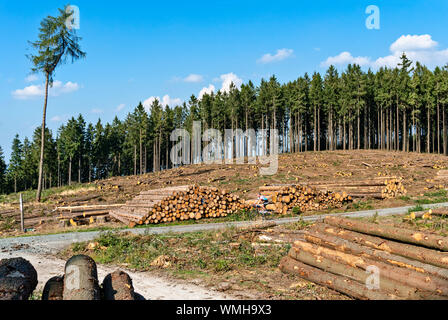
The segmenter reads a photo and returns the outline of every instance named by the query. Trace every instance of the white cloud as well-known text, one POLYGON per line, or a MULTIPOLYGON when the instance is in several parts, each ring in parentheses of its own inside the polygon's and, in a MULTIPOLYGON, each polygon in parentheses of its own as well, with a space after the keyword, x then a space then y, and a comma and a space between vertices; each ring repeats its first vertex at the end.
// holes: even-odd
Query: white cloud
POLYGON ((23 89, 18 89, 12 92, 13 97, 16 99, 24 100, 42 96, 44 93, 42 86, 38 85, 33 85, 26 87, 23 89))
POLYGON ((179 98, 172 98, 168 95, 165 95, 161 100, 160 97, 156 96, 152 96, 144 101, 143 104, 144 108, 149 112, 152 104, 157 99, 164 108, 167 104, 171 107, 182 104, 182 100, 179 98))
POLYGON ((203 76, 198 74, 191 74, 189 75, 182 80, 185 82, 192 83, 196 83, 204 81, 203 80, 203 76))
POLYGON ((403 35, 391 44, 390 48, 391 54, 372 60, 367 57, 353 57, 350 52, 343 52, 335 57, 330 57, 325 61, 321 63, 321 66, 338 65, 346 65, 350 63, 355 63, 363 66, 367 66, 375 68, 379 68, 384 66, 392 68, 396 67, 400 61, 400 57, 404 51, 408 58, 415 63, 417 61, 429 67, 432 67, 444 65, 448 62, 448 49, 439 50, 437 49, 438 43, 432 39, 430 35, 426 34, 427 35, 403 35))
POLYGON ((292 56, 293 52, 293 50, 284 48, 285 49, 278 49, 276 53, 276 54, 273 55, 269 53, 263 55, 258 61, 258 63, 260 63, 264 64, 274 62, 281 61, 288 58, 292 56))
POLYGON ((340 65, 354 64, 355 63, 362 66, 367 65, 370 63, 370 59, 367 57, 353 57, 350 52, 346 51, 345 51, 334 57, 328 57, 327 60, 321 63, 321 66, 340 65))
POLYGON ((117 112, 121 111, 125 106, 125 104, 121 104, 117 106, 116 109, 117 112))
POLYGON ((33 82, 38 80, 38 76, 34 74, 32 74, 28 76, 25 78, 26 83, 27 82, 33 82))
MULTIPOLYGON (((42 84, 40 85, 31 85, 26 87, 22 89, 18 89, 12 92, 13 98, 21 100, 32 99, 38 97, 44 96, 45 92, 45 88, 42 84)), ((73 92, 79 90, 80 86, 76 83, 70 81, 64 84, 60 81, 56 80, 53 84, 53 86, 49 88, 49 95, 52 96, 59 96, 59 95, 73 92)))
POLYGON ((210 94, 215 91, 215 86, 212 84, 211 83, 208 87, 204 87, 199 93, 199 99, 203 99, 201 98, 205 95, 203 94, 210 94))
POLYGON ((396 52, 411 51, 429 49, 435 48, 439 44, 435 41, 433 41, 430 35, 426 34, 427 35, 403 35, 394 42, 390 47, 390 52, 396 52))
POLYGON ((55 116, 51 118, 50 121, 55 122, 62 122, 63 120, 64 119, 60 116, 55 116))
POLYGON ((94 114, 102 114, 103 112, 103 110, 95 108, 91 110, 91 113, 94 114))
POLYGON ((224 92, 228 92, 230 90, 230 86, 232 82, 235 86, 235 87, 239 89, 241 86, 243 82, 243 80, 237 76, 237 75, 232 72, 230 73, 221 75, 220 78, 220 79, 222 82, 222 87, 220 91, 224 92))
MULTIPOLYGON (((221 82, 221 87, 220 91, 223 92, 229 92, 231 84, 233 83, 237 89, 241 89, 240 88, 243 82, 243 80, 237 76, 237 75, 232 72, 226 74, 222 74, 219 78, 214 78, 213 82, 221 82)), ((212 94, 210 93, 215 92, 216 88, 214 84, 209 84, 209 86, 207 87, 203 87, 199 93, 199 99, 202 99, 203 95, 207 93, 208 94, 212 94)))

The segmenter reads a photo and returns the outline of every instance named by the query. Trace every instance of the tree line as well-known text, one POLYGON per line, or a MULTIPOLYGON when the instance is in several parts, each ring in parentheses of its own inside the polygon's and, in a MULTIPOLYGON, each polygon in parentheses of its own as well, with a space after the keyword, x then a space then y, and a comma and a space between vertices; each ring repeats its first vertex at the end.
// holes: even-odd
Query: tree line
MULTIPOLYGON (((381 67, 376 73, 370 70, 364 72, 359 65, 351 64, 340 74, 334 66, 330 66, 324 75, 316 72, 310 76, 306 74, 293 81, 281 85, 274 75, 268 80, 262 79, 257 87, 250 81, 237 88, 232 84, 228 90, 203 95, 200 99, 192 95, 189 101, 174 107, 162 106, 157 99, 146 109, 141 102, 123 121, 116 117, 111 123, 86 123, 82 115, 70 119, 57 130, 56 134, 45 127, 43 188, 87 182, 112 176, 142 174, 171 168, 170 149, 177 141, 170 141, 171 132, 177 128, 183 128, 192 133, 193 121, 201 121, 203 131, 213 127, 223 133, 225 129, 254 129, 257 133, 264 129, 277 129, 279 134, 279 152, 293 152, 333 150, 375 149, 448 154, 446 112, 448 104, 448 66, 436 67, 433 71, 418 62, 413 65, 403 52, 401 61, 396 68, 381 67)), ((37 187, 38 181, 41 140, 41 126, 34 131, 33 139, 14 137, 10 162, 6 165, 0 148, 0 190, 3 194, 37 187)))

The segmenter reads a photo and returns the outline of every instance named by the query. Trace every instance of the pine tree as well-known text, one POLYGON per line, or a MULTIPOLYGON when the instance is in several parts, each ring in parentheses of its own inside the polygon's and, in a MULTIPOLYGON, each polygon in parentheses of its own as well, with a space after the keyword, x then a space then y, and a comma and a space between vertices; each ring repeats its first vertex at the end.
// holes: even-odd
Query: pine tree
POLYGON ((36 200, 40 203, 41 197, 45 148, 46 115, 48 95, 48 90, 53 84, 53 76, 56 68, 70 59, 73 63, 74 61, 85 57, 85 52, 81 51, 79 44, 80 39, 76 34, 76 30, 67 27, 66 21, 70 18, 71 14, 66 8, 58 9, 59 13, 57 17, 49 16, 42 20, 39 30, 38 40, 30 43, 33 48, 37 50, 37 54, 28 56, 33 64, 32 72, 42 72, 45 77, 45 96, 41 129, 41 145, 39 165, 39 173, 38 188, 36 196, 36 200))

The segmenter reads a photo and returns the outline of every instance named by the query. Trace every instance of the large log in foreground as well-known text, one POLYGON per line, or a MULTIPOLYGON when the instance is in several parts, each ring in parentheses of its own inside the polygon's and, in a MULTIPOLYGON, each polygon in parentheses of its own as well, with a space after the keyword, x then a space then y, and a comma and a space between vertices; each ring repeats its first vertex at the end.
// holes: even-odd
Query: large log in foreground
POLYGON ((354 298, 363 300, 367 299, 376 300, 386 300, 397 299, 398 297, 392 294, 382 292, 382 291, 369 289, 365 284, 362 284, 347 277, 334 274, 327 272, 303 263, 288 256, 281 259, 279 268, 284 272, 299 275, 300 277, 318 284, 325 286, 354 298))
POLYGON ((372 260, 377 259, 382 262, 416 271, 420 273, 437 276, 448 280, 448 269, 446 269, 421 262, 404 257, 381 250, 374 249, 370 247, 352 242, 333 235, 320 232, 316 230, 310 230, 303 236, 307 241, 314 244, 326 247, 343 252, 357 255, 368 258, 372 260))
POLYGON ((419 233, 418 231, 401 229, 385 225, 378 225, 357 220, 336 218, 332 217, 324 220, 330 224, 317 223, 303 233, 293 244, 287 258, 283 259, 280 265, 281 270, 296 274, 306 279, 328 287, 358 299, 419 299, 448 300, 448 253, 421 246, 435 243, 442 244, 447 242, 448 238, 432 234, 423 234, 424 241, 420 241, 416 244, 415 237, 407 243, 402 243, 409 239, 410 235, 419 233), (360 233, 350 229, 368 232, 376 235, 360 233), (394 237, 402 242, 389 240, 394 237), (375 296, 371 290, 377 291, 375 296), (313 268, 321 270, 315 272, 313 268), (365 287, 371 289, 366 292, 365 287))
POLYGON ((98 284, 97 269, 95 261, 87 255, 75 255, 66 262, 63 293, 63 300, 100 300, 100 289, 98 284))
MULTIPOLYGON (((366 285, 369 275, 364 269, 344 263, 341 263, 325 257, 292 247, 289 253, 289 257, 306 264, 320 269, 326 272, 347 277, 360 283, 366 285)), ((386 278, 381 279, 381 291, 394 295, 402 299, 407 299, 418 300, 423 298, 416 289, 411 286, 386 278)))
MULTIPOLYGON (((304 241, 295 241, 291 253, 297 257, 304 253, 314 257, 317 261, 324 259, 330 263, 337 263, 353 268, 357 268, 368 271, 371 266, 375 266, 379 272, 381 286, 388 281, 394 282, 395 286, 394 290, 404 286, 414 288, 416 294, 425 299, 432 298, 439 296, 445 296, 448 300, 448 281, 432 275, 425 275, 410 269, 400 268, 375 260, 345 253, 327 248, 318 246, 304 241)), ((406 298, 412 298, 412 295, 407 295, 406 298)), ((401 294, 396 295, 403 296, 401 294)))
POLYGON ((324 219, 326 223, 334 226, 371 235, 374 235, 386 238, 419 245, 444 251, 448 251, 448 238, 425 232, 401 228, 385 225, 380 225, 373 223, 338 217, 329 216, 324 219))
POLYGON ((367 235, 337 227, 323 224, 318 224, 312 227, 313 229, 333 235, 343 239, 389 253, 402 256, 428 264, 429 264, 443 268, 448 269, 448 253, 408 244, 389 240, 374 236, 367 235))
POLYGON ((63 300, 64 280, 64 276, 56 276, 51 278, 46 282, 46 283, 43 290, 42 296, 42 300, 63 300))
POLYGON ((106 276, 103 281, 103 300, 136 300, 134 289, 132 282, 132 280, 128 274, 122 271, 118 270, 106 276))
POLYGON ((30 262, 20 257, 18 258, 4 259, 0 260, 0 300, 28 300, 38 283, 38 277, 37 272, 30 262))

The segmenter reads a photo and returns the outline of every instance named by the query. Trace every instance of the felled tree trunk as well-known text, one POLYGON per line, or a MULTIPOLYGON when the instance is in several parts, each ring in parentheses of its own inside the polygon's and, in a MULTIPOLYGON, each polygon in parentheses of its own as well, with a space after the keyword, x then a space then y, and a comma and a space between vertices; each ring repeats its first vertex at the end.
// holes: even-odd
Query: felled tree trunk
POLYGON ((117 271, 107 275, 103 281, 103 300, 136 300, 133 286, 132 281, 129 275, 122 271, 117 270, 117 271))
POLYGON ((282 271, 297 275, 307 280, 324 286, 347 295, 353 298, 364 300, 368 299, 373 300, 386 300, 399 299, 399 297, 376 290, 371 290, 365 285, 350 279, 348 277, 337 275, 323 271, 319 269, 305 264, 290 257, 283 257, 279 267, 282 271))
POLYGON ((43 290, 42 296, 42 300, 63 300, 64 278, 64 276, 56 276, 51 278, 46 282, 46 283, 43 290))
POLYGON ((381 281, 382 283, 387 279, 400 283, 403 285, 411 286, 417 290, 434 294, 446 297, 443 299, 448 299, 448 282, 445 280, 435 276, 425 275, 413 270, 395 267, 379 261, 353 255, 330 249, 322 247, 302 241, 295 241, 292 250, 299 253, 305 252, 320 258, 324 258, 338 263, 345 264, 348 266, 360 268, 367 271, 369 267, 374 266, 378 269, 381 281))
POLYGON ((376 249, 385 251, 394 254, 410 258, 421 262, 430 264, 444 268, 448 268, 448 253, 411 245, 388 240, 347 230, 332 226, 326 225, 316 225, 314 229, 330 234, 335 235, 341 238, 351 241, 376 249))
POLYGON ((95 261, 88 256, 82 255, 77 255, 70 258, 65 265, 65 271, 63 295, 63 300, 100 300, 100 292, 97 275, 97 269, 95 261))
POLYGON ((424 232, 384 225, 379 225, 372 223, 350 219, 330 216, 325 218, 325 222, 331 225, 354 231, 360 232, 366 234, 379 236, 404 242, 411 243, 444 251, 448 251, 448 238, 437 235, 424 232))
POLYGON ((328 234, 323 233, 315 230, 311 230, 305 234, 304 237, 308 242, 327 247, 336 250, 365 257, 371 259, 378 259, 383 262, 396 266, 416 271, 423 274, 433 275, 448 279, 448 269, 442 268, 410 259, 381 250, 377 250, 364 245, 362 245, 328 234))
MULTIPOLYGON (((330 259, 295 248, 290 248, 289 257, 306 264, 320 269, 326 272, 346 277, 365 285, 367 282, 369 274, 364 270, 358 267, 348 265, 345 263, 340 263, 330 259)), ((380 290, 396 296, 402 299, 410 299, 415 300, 422 299, 422 297, 417 290, 408 285, 404 284, 386 278, 381 280, 380 285, 380 290)))
POLYGON ((19 257, 20 258, 4 259, 0 260, 0 300, 28 300, 38 283, 38 278, 36 270, 29 261, 19 257))

